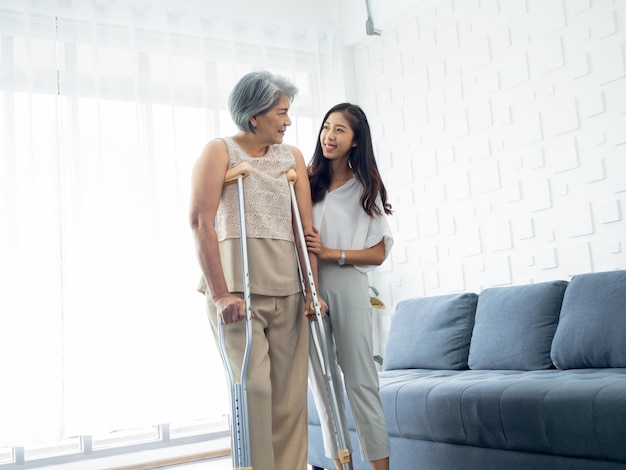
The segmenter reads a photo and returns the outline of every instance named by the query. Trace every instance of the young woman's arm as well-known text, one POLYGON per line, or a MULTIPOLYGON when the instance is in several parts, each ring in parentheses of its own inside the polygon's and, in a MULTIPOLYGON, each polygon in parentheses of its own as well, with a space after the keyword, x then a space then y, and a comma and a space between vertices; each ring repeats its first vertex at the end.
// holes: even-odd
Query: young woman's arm
MULTIPOLYGON (((368 265, 377 266, 383 263, 385 259, 385 249, 384 240, 381 240, 379 243, 370 248, 358 250, 344 250, 345 264, 358 265, 368 265)), ((324 246, 319 233, 315 227, 313 232, 307 235, 307 249, 312 253, 316 254, 319 259, 327 261, 338 262, 341 256, 342 249, 337 247, 328 247, 324 246)))

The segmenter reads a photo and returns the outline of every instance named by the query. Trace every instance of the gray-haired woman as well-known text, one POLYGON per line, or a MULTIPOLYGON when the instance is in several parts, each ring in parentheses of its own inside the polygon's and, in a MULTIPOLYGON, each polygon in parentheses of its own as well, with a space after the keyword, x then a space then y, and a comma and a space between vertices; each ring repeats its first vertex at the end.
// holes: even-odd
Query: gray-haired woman
MULTIPOLYGON (((234 136, 215 139, 206 145, 193 169, 190 222, 195 238, 197 253, 203 276, 199 290, 206 294, 211 327, 216 336, 218 316, 225 322, 225 340, 236 377, 239 373, 245 333, 246 308, 242 299, 243 285, 241 271, 237 187, 223 184, 228 169, 244 161, 251 165, 251 173, 244 181, 244 191, 251 300, 254 317, 252 323, 253 338, 247 378, 251 460, 255 470, 305 470, 307 455, 307 418, 308 322, 310 295, 303 297, 295 252, 290 193, 285 172, 294 168, 298 177, 295 188, 304 233, 312 232, 311 198, 306 166, 301 150, 283 143, 284 134, 291 123, 288 111, 298 89, 286 78, 263 71, 246 74, 236 85, 229 96, 230 113, 239 130, 234 136)), ((314 255, 309 259, 316 277, 317 260, 314 255)))

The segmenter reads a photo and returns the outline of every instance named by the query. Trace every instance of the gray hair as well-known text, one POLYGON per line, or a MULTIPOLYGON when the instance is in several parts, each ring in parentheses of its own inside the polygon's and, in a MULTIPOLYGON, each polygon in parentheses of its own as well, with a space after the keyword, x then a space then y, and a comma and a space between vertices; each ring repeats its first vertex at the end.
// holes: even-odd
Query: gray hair
POLYGON ((273 74, 267 71, 255 71, 247 74, 239 80, 231 92, 228 101, 229 108, 232 119, 239 129, 251 133, 257 133, 249 120, 254 116, 265 113, 275 106, 283 96, 288 97, 291 104, 299 89, 285 77, 273 74))

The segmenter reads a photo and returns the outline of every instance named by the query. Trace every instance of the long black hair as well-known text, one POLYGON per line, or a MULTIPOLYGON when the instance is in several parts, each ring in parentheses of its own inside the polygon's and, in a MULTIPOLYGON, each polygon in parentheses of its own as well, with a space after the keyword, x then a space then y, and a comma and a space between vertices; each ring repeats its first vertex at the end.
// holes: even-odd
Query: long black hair
POLYGON ((387 200, 387 192, 378 169, 374 153, 370 129, 366 116, 362 109, 357 105, 349 103, 341 103, 332 107, 325 115, 320 128, 314 154, 308 166, 308 171, 311 188, 313 203, 323 200, 331 181, 331 168, 329 160, 324 157, 320 140, 320 136, 324 126, 330 114, 337 112, 341 112, 348 122, 354 134, 354 139, 357 145, 351 149, 348 162, 356 178, 364 187, 360 200, 363 210, 371 217, 375 215, 392 214, 392 206, 387 200), (383 207, 379 208, 376 203, 376 199, 379 193, 383 207))

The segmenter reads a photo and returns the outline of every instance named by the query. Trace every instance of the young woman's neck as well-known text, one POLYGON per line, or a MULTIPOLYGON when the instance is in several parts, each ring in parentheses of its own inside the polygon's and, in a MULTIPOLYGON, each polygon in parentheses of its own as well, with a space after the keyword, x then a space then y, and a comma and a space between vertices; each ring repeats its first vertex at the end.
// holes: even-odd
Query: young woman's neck
POLYGON ((346 181, 353 176, 353 172, 349 165, 347 160, 339 160, 331 162, 331 173, 333 181, 346 181))

